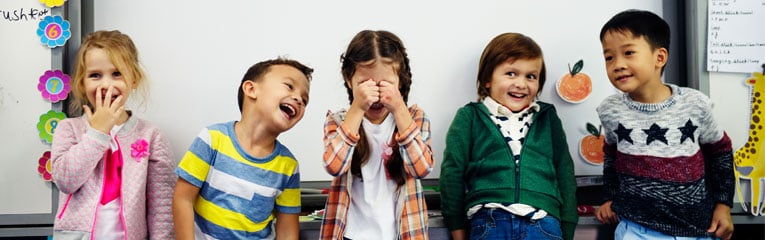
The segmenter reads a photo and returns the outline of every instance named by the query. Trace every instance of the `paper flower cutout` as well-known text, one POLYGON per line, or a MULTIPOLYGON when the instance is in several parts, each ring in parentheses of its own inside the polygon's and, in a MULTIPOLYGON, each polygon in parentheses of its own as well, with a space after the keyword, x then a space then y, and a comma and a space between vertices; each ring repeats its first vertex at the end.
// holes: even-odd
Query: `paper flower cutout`
POLYGON ((46 113, 40 116, 37 126, 39 133, 39 137, 43 140, 48 143, 52 143, 52 138, 54 133, 57 126, 60 121, 66 118, 66 113, 51 110, 46 113))
POLYGON ((40 0, 40 4, 41 3, 45 4, 49 8, 62 6, 66 1, 67 0, 40 0))
POLYGON ((70 77, 62 72, 61 70, 57 70, 53 71, 47 70, 41 77, 40 75, 39 82, 37 88, 42 93, 42 97, 49 100, 54 103, 67 98, 67 96, 70 91, 70 77))
POLYGON ((63 46, 66 42, 71 36, 70 23, 62 18, 63 17, 57 15, 55 16, 47 16, 39 23, 37 31, 37 35, 41 38, 41 43, 46 45, 50 48, 58 47, 59 46, 63 46))
POLYGON ((38 163, 38 173, 42 176, 43 180, 48 181, 52 181, 52 177, 51 172, 52 167, 51 166, 52 164, 50 160, 51 155, 50 151, 47 151, 43 153, 43 155, 39 158, 38 163))
POLYGON ((140 159, 144 157, 149 156, 149 145, 147 141, 143 139, 139 139, 131 145, 131 156, 138 162, 140 162, 140 159))

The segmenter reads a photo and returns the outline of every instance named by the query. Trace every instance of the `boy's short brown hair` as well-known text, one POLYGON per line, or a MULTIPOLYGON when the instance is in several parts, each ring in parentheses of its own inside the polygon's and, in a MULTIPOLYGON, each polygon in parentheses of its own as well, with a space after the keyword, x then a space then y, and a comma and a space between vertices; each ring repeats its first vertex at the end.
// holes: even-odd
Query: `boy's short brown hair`
POLYGON ((528 59, 534 59, 538 58, 542 59, 542 65, 539 76, 539 86, 540 92, 544 85, 546 77, 546 69, 542 51, 540 46, 531 38, 519 33, 514 33, 510 32, 501 34, 497 36, 488 43, 483 52, 480 59, 477 80, 477 92, 479 101, 490 95, 490 90, 484 86, 492 80, 492 75, 495 68, 499 65, 509 60, 528 59))
POLYGON ((268 60, 257 63, 250 67, 242 79, 238 88, 238 104, 240 112, 242 112, 244 93, 242 87, 244 82, 249 80, 256 82, 260 81, 263 76, 269 71, 272 66, 277 65, 284 65, 291 66, 297 69, 306 76, 306 77, 310 83, 312 78, 311 74, 312 74, 314 70, 295 60, 288 59, 283 57, 278 57, 280 58, 268 60))

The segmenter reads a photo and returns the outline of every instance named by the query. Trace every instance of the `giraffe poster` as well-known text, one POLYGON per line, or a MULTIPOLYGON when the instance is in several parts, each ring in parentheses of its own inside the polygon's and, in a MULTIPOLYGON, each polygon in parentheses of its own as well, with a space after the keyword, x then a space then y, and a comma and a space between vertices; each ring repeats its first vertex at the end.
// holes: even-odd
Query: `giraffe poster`
POLYGON ((749 136, 747 141, 744 146, 737 150, 734 155, 734 172, 736 180, 736 192, 743 209, 755 216, 765 215, 765 211, 763 210, 765 191, 765 146, 762 141, 765 141, 764 116, 762 115, 763 109, 763 98, 765 98, 765 73, 754 72, 751 78, 746 79, 746 84, 751 88, 751 108, 749 136))

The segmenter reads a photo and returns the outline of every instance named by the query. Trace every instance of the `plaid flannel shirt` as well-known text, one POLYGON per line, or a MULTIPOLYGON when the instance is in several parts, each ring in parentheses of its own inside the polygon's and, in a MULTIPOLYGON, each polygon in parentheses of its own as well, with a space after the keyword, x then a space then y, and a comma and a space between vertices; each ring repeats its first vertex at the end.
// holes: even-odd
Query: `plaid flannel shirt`
MULTIPOLYGON (((406 175, 406 181, 397 192, 398 200, 396 212, 400 217, 397 222, 399 239, 405 240, 414 239, 428 239, 427 232, 428 223, 427 208, 420 180, 430 173, 434 162, 432 154, 430 132, 430 122, 421 109, 415 105, 409 108, 414 123, 400 134, 396 133, 395 138, 400 146, 406 175)), ((347 214, 351 201, 350 193, 352 178, 350 171, 350 166, 353 150, 360 137, 349 133, 346 126, 342 125, 347 110, 342 110, 336 113, 328 112, 324 128, 324 136, 325 151, 323 157, 326 171, 334 177, 329 193, 321 231, 321 239, 335 240, 343 238, 347 214)))

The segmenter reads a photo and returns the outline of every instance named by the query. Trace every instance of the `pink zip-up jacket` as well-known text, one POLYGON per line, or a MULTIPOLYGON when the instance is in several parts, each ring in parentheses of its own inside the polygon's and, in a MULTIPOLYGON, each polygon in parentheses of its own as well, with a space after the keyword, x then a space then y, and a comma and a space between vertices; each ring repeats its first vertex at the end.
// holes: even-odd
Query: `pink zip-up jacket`
MULTIPOLYGON (((168 141, 158 128, 143 120, 133 116, 126 121, 116 137, 121 149, 123 160, 121 196, 121 212, 126 239, 174 239, 172 204, 174 185, 177 178, 173 171, 176 165, 173 159, 171 148, 168 141)), ((86 116, 75 118, 69 118, 59 122, 55 130, 51 152, 53 181, 60 191, 57 214, 54 223, 54 231, 76 233, 80 235, 92 235, 104 185, 104 161, 107 151, 110 147, 110 136, 90 127, 86 116)))

